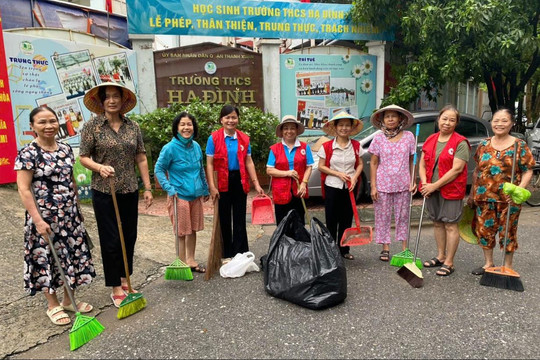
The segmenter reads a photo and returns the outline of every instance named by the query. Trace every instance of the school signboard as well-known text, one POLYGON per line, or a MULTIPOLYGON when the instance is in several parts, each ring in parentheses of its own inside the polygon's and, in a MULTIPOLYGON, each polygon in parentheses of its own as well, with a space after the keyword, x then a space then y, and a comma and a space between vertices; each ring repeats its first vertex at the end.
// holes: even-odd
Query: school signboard
POLYGON ((196 98, 212 103, 224 104, 229 103, 237 105, 264 107, 263 96, 262 54, 245 50, 232 48, 212 43, 203 43, 189 46, 163 50, 154 52, 154 59, 158 107, 167 107, 174 103, 187 103, 196 98))
POLYGON ((151 34, 250 37, 265 38, 357 40, 384 41, 394 41, 394 34, 390 31, 382 31, 375 26, 366 23, 358 24, 354 23, 347 17, 352 5, 340 4, 308 3, 273 1, 213 0, 127 0, 128 30, 130 34, 151 34))

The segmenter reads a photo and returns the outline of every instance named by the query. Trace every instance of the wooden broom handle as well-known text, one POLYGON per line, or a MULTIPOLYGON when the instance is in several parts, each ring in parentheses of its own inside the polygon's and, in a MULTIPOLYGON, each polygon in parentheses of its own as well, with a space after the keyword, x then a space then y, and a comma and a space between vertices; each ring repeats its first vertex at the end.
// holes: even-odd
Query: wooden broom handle
POLYGON ((122 250, 123 259, 125 271, 126 278, 128 286, 128 292, 133 294, 133 291, 130 280, 129 271, 126 248, 123 233, 120 215, 118 206, 117 201, 114 181, 114 177, 109 177, 110 181, 110 188, 111 194, 113 201, 119 234, 122 250))

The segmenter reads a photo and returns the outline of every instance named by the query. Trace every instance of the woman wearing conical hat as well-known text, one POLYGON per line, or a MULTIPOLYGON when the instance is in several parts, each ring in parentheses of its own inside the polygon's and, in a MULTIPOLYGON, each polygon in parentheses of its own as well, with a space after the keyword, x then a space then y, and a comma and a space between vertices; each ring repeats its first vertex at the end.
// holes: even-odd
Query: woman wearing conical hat
MULTIPOLYGON (((353 212, 349 192, 354 190, 363 169, 362 155, 363 150, 358 141, 349 138, 361 132, 363 126, 362 122, 344 111, 336 115, 324 125, 323 130, 326 134, 334 137, 334 139, 324 143, 318 151, 319 161, 319 167, 321 174, 321 188, 325 202, 325 209, 326 225, 332 236, 339 244, 345 229, 351 227, 353 212)), ((340 246, 341 255, 346 259, 350 260, 354 259, 348 246, 340 246)))
POLYGON ((368 150, 371 154, 370 167, 370 173, 371 197, 374 205, 375 223, 375 242, 382 245, 382 250, 379 256, 380 261, 390 261, 391 230, 392 214, 394 214, 395 224, 395 240, 402 242, 402 250, 406 250, 409 231, 409 225, 408 221, 410 208, 411 192, 415 191, 415 186, 411 182, 411 170, 414 155, 416 151, 414 135, 405 129, 411 126, 414 118, 410 112, 396 105, 390 105, 376 111, 371 117, 371 124, 382 131, 374 136, 368 150))
POLYGON ((276 220, 278 225, 291 209, 295 209, 299 214, 303 222, 305 213, 301 200, 308 197, 308 191, 307 186, 311 173, 314 161, 312 155, 310 147, 304 142, 298 141, 298 136, 303 133, 305 129, 303 124, 292 115, 285 115, 276 129, 276 135, 282 140, 270 147, 270 151, 266 171, 268 175, 272 176, 272 193, 274 204, 276 220))
POLYGON ((137 233, 139 189, 135 167, 139 170, 144 186, 144 198, 147 208, 151 205, 153 200, 146 154, 139 125, 124 115, 136 106, 136 95, 127 88, 115 83, 102 83, 88 91, 84 98, 84 105, 97 116, 84 125, 81 133, 80 160, 82 165, 93 171, 91 184, 93 205, 99 234, 106 286, 112 287, 111 299, 117 308, 125 297, 128 289, 115 212, 110 187, 110 178, 113 176, 124 237, 130 275, 133 270, 133 257, 137 233))

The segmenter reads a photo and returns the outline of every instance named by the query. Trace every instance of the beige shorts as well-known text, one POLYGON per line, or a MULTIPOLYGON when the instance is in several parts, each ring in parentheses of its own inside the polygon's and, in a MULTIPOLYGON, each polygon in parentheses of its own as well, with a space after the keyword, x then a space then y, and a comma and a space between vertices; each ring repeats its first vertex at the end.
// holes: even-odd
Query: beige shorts
MULTIPOLYGON (((188 201, 178 198, 177 199, 178 234, 178 236, 185 236, 204 229, 204 224, 203 203, 202 196, 192 201, 188 201)), ((173 198, 168 196, 167 201, 167 207, 170 219, 173 225, 173 233, 174 231, 174 217, 173 198)))

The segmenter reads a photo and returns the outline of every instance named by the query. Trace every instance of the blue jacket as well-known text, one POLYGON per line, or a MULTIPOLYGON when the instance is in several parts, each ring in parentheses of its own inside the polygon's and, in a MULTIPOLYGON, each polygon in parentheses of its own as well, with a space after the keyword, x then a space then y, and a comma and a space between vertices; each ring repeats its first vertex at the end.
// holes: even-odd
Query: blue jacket
POLYGON ((208 186, 203 165, 203 156, 201 148, 197 142, 192 140, 185 144, 174 138, 162 148, 158 159, 155 165, 154 172, 163 190, 167 191, 168 195, 173 197, 176 193, 179 198, 187 201, 191 201, 202 196, 209 195, 208 186))

